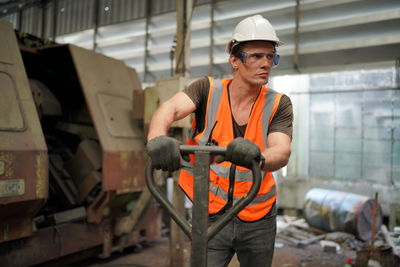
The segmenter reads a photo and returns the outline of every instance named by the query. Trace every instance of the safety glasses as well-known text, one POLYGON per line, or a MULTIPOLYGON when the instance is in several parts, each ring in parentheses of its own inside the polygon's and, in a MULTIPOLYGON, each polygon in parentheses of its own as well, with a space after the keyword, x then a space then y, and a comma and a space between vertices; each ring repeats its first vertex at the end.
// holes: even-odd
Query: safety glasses
POLYGON ((254 64, 258 63, 265 58, 270 62, 274 63, 273 64, 273 66, 277 66, 279 62, 280 56, 279 54, 275 53, 251 53, 243 52, 243 51, 239 53, 239 58, 243 63, 248 64, 254 64))

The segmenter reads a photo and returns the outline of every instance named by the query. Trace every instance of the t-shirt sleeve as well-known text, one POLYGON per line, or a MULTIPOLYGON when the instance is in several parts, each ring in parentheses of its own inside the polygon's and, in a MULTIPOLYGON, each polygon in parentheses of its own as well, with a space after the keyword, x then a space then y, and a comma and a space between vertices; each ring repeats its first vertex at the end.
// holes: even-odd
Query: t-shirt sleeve
POLYGON ((188 95, 191 100, 192 100, 196 107, 195 113, 196 125, 196 132, 200 132, 203 131, 206 111, 207 101, 209 93, 210 83, 208 77, 203 77, 198 79, 191 83, 188 87, 183 90, 184 93, 188 95))
POLYGON ((291 138, 292 138, 293 128, 293 112, 292 105, 291 101, 289 97, 285 95, 282 95, 281 99, 276 112, 269 127, 268 134, 274 132, 281 132, 286 134, 291 138))
POLYGON ((196 110, 202 109, 202 105, 206 105, 208 97, 209 89, 210 85, 209 81, 207 77, 203 77, 194 81, 187 87, 182 91, 186 94, 187 94, 196 106, 196 110))

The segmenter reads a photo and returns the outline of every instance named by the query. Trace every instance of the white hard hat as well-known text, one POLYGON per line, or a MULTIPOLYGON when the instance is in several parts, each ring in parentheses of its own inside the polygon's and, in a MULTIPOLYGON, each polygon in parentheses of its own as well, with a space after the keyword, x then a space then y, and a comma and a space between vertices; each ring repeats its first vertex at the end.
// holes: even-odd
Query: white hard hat
POLYGON ((231 40, 227 43, 227 51, 230 55, 233 45, 242 42, 259 40, 266 41, 274 42, 278 46, 285 44, 279 40, 274 29, 269 21, 260 15, 255 15, 244 19, 238 23, 233 32, 231 40))

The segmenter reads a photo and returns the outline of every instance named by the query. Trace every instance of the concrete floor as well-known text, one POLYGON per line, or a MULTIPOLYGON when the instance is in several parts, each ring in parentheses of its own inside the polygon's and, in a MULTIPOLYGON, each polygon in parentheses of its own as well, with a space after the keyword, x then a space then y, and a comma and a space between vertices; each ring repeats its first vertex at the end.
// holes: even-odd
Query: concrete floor
MULTIPOLYGON (((272 267, 315 267, 319 266, 330 267, 343 267, 347 257, 355 258, 355 254, 351 252, 346 252, 339 254, 328 253, 323 251, 322 250, 318 243, 304 248, 296 248, 288 244, 283 241, 277 240, 278 244, 283 247, 276 248, 272 267)), ((129 250, 123 253, 115 253, 109 258, 105 260, 95 259, 86 260, 73 265, 74 266, 84 266, 95 267, 99 266, 104 267, 120 267, 124 266, 129 267, 169 267, 169 242, 167 238, 164 238, 157 241, 144 245, 142 249, 136 252, 129 250)), ((184 249, 187 262, 185 267, 189 265, 190 243, 188 247, 184 249)), ((235 256, 229 265, 229 267, 238 267, 240 266, 235 256)))

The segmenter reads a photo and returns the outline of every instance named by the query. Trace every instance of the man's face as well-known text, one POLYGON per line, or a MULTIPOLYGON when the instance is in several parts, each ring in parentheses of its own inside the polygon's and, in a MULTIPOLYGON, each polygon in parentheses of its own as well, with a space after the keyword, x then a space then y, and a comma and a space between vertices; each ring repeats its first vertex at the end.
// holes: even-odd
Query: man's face
POLYGON ((273 65, 273 59, 276 52, 274 45, 268 42, 262 41, 253 41, 245 44, 242 50, 241 59, 231 56, 230 60, 231 64, 235 71, 234 72, 235 77, 242 79, 243 81, 252 85, 263 85, 267 83, 269 78, 270 72, 273 65))

